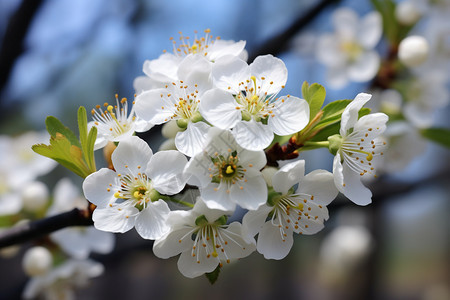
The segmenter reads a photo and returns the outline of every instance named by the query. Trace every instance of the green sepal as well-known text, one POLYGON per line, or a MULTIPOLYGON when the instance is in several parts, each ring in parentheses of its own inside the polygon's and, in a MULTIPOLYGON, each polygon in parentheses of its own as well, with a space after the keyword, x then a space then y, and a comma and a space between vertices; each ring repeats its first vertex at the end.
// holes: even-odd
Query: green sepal
POLYGON ((184 119, 179 119, 177 120, 176 121, 176 122, 179 128, 184 129, 186 129, 188 124, 188 121, 184 119))
POLYGON ((200 215, 202 216, 197 217, 195 221, 195 224, 198 226, 204 226, 208 224, 209 222, 205 215, 200 215))
POLYGON ((268 196, 267 205, 271 207, 275 206, 278 202, 282 194, 278 192, 277 192, 271 187, 269 187, 268 194, 268 196))
POLYGON ((309 83, 305 81, 302 86, 302 97, 308 102, 310 110, 310 120, 312 120, 320 110, 324 102, 326 96, 326 92, 325 88, 321 85, 317 83, 313 83, 312 85, 309 85, 309 83))
POLYGON ((214 225, 220 225, 218 226, 225 225, 227 223, 228 217, 225 215, 223 215, 214 221, 214 225))
POLYGON ((429 140, 439 144, 445 147, 450 148, 450 130, 445 128, 429 128, 425 129, 421 129, 420 132, 422 136, 429 140))
POLYGON ((329 147, 328 148, 331 154, 336 155, 340 148, 342 144, 342 140, 343 140, 342 136, 338 134, 334 134, 336 135, 329 136, 328 139, 329 143, 329 147))
POLYGON ((205 273, 205 275, 209 281, 211 283, 209 284, 214 284, 217 280, 219 276, 220 272, 220 265, 218 265, 215 270, 209 273, 205 273))

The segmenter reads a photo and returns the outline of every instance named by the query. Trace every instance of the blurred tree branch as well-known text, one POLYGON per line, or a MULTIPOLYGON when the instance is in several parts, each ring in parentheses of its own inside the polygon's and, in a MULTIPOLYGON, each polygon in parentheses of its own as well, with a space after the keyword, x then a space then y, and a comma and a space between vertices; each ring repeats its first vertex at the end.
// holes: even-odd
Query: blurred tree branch
POLYGON ((11 17, 5 32, 1 46, 0 53, 0 92, 3 92, 4 88, 6 85, 10 76, 11 71, 16 60, 22 53, 24 49, 24 43, 23 43, 33 18, 38 10, 42 3, 42 0, 23 0, 16 11, 11 17))
POLYGON ((21 243, 44 236, 48 234, 63 228, 73 226, 87 226, 94 225, 91 216, 88 210, 82 210, 75 208, 73 210, 39 220, 28 222, 22 225, 12 227, 0 233, 0 248, 9 246, 21 243))

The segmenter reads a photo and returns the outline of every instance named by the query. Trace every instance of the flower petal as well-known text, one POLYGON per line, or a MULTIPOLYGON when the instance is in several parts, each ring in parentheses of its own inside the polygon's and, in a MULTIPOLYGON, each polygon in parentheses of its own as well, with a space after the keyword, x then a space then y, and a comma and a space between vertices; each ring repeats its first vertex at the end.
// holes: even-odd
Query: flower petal
POLYGON ((118 179, 117 173, 107 168, 103 168, 98 171, 89 175, 85 179, 83 183, 83 191, 85 196, 88 200, 99 208, 105 208, 114 198, 114 194, 120 187, 120 183, 118 179))
POLYGON ((216 40, 210 47, 208 52, 209 52, 208 58, 213 62, 222 57, 229 55, 235 56, 239 56, 244 50, 244 48, 246 43, 247 42, 242 40, 238 42, 221 40, 216 40))
POLYGON ((155 241, 153 245, 153 251, 155 255, 160 258, 165 259, 172 257, 179 254, 192 248, 193 242, 191 238, 193 231, 191 227, 183 227, 175 230, 171 231, 155 241))
POLYGON ((368 51, 363 53, 353 62, 348 66, 348 76, 350 80, 357 82, 366 82, 374 78, 378 71, 380 66, 380 58, 379 54, 375 51, 368 51))
POLYGON ((240 91, 239 84, 249 79, 251 75, 250 70, 247 63, 239 58, 234 56, 226 56, 217 60, 214 64, 212 70, 212 76, 214 80, 214 85, 218 88, 224 91, 227 91, 232 93, 236 93, 240 91))
POLYGON ((262 205, 256 210, 251 210, 247 212, 244 216, 242 220, 242 231, 244 238, 249 241, 253 240, 254 236, 259 233, 267 218, 272 208, 267 205, 262 205))
POLYGON ((143 140, 136 136, 132 136, 127 139, 120 142, 118 146, 114 151, 111 157, 114 167, 117 173, 126 174, 136 174, 142 172, 142 168, 146 166, 153 155, 152 151, 148 144, 143 140))
POLYGON ((304 178, 305 166, 305 160, 298 160, 293 162, 292 162, 285 165, 279 170, 276 172, 272 178, 272 185, 275 190, 276 191, 282 194, 287 194, 288 190, 298 183, 304 178))
POLYGON ((266 203, 267 199, 268 192, 266 183, 262 175, 249 178, 245 178, 246 181, 237 182, 231 186, 230 193, 230 197, 234 202, 238 204, 245 209, 254 210, 266 203))
POLYGON ((192 157, 203 150, 206 140, 206 136, 208 131, 211 126, 210 126, 204 122, 193 123, 189 122, 186 131, 179 132, 176 134, 175 141, 176 148, 181 152, 187 156, 192 157))
POLYGON ((154 187, 158 192, 169 195, 175 194, 181 191, 186 184, 187 178, 183 173, 183 171, 187 163, 186 157, 180 152, 173 150, 159 151, 151 158, 147 166, 146 173, 152 181, 154 187))
POLYGON ((262 55, 264 56, 259 56, 249 65, 250 71, 252 76, 255 76, 259 87, 270 95, 278 93, 281 89, 286 83, 288 74, 287 68, 282 60, 271 55, 262 55), (268 83, 272 82, 272 84, 268 83))
POLYGON ((354 40, 356 37, 356 33, 359 23, 359 19, 356 13, 352 9, 346 8, 340 8, 333 13, 332 18, 333 24, 339 36, 344 39, 349 40, 354 40))
POLYGON ((364 106, 364 104, 370 100, 372 96, 369 94, 363 93, 359 93, 350 104, 349 103, 342 114, 341 120, 340 135, 344 137, 347 136, 347 133, 350 128, 353 128, 358 119, 358 113, 360 109, 364 106))
POLYGON ((278 260, 282 259, 287 256, 291 249, 293 244, 293 236, 292 229, 285 229, 286 236, 283 236, 278 227, 274 225, 269 221, 264 224, 259 234, 257 244, 257 251, 262 254, 263 254, 265 259, 274 259, 278 260))
POLYGON ((344 53, 340 48, 340 43, 336 35, 328 34, 324 34, 318 38, 318 43, 316 56, 319 62, 325 65, 330 67, 335 66, 339 66, 344 64, 346 60, 346 57, 344 53))
POLYGON ((196 254, 195 256, 189 251, 185 251, 181 254, 177 264, 179 270, 185 277, 192 278, 197 277, 206 273, 212 272, 216 268, 219 263, 218 259, 212 256, 208 257, 206 252, 203 247, 199 247, 199 250, 194 252, 196 254))
POLYGON ((379 12, 375 11, 372 11, 365 16, 361 21, 357 29, 357 39, 361 45, 367 49, 373 49, 380 40, 382 33, 382 18, 379 12))
POLYGON ((305 176, 301 181, 295 193, 304 193, 315 197, 312 202, 322 205, 327 205, 333 201, 337 197, 338 191, 334 183, 334 176, 330 172, 323 170, 315 170, 305 176))
POLYGON ((234 98, 230 93, 223 91, 219 89, 213 89, 204 93, 200 101, 199 110, 204 118, 213 125, 222 129, 229 129, 234 127, 241 119, 241 113, 240 109, 237 109, 238 105, 234 98))
POLYGON ((273 114, 269 116, 268 124, 272 129, 275 134, 283 136, 292 134, 297 132, 301 130, 309 123, 310 115, 310 111, 308 103, 303 99, 298 98, 290 96, 288 97, 284 96, 275 101, 275 106, 273 110, 273 114))
POLYGON ((155 202, 149 202, 147 207, 139 213, 139 214, 136 218, 135 226, 136 230, 142 238, 154 240, 159 238, 169 231, 170 227, 167 225, 166 220, 170 210, 166 202, 162 200, 159 200, 155 202))
POLYGON ((167 122, 174 115, 174 111, 172 109, 173 104, 171 103, 166 89, 155 89, 143 92, 135 98, 135 102, 134 109, 137 116, 142 119, 150 122, 153 124, 161 124, 167 122))
POLYGON ((343 164, 343 180, 344 184, 342 193, 349 199, 353 202, 358 205, 364 206, 369 204, 373 201, 371 200, 372 194, 370 190, 366 187, 365 187, 361 181, 361 176, 355 172, 351 170, 347 164, 343 164))
POLYGON ((99 230, 110 232, 119 232, 121 233, 129 231, 134 226, 135 222, 135 216, 139 211, 134 207, 129 207, 121 206, 120 209, 115 206, 110 208, 96 208, 93 213, 92 218, 94 222, 94 226, 99 230))
POLYGON ((208 208, 226 211, 234 211, 236 207, 235 199, 230 197, 231 192, 227 184, 221 182, 220 184, 214 183, 209 184, 205 187, 200 189, 202 199, 208 208))
POLYGON ((257 122, 253 120, 248 121, 244 121, 237 123, 232 132, 238 144, 242 147, 246 149, 255 151, 259 150, 263 150, 270 145, 274 137, 273 131, 269 126, 264 124, 260 122, 257 122))

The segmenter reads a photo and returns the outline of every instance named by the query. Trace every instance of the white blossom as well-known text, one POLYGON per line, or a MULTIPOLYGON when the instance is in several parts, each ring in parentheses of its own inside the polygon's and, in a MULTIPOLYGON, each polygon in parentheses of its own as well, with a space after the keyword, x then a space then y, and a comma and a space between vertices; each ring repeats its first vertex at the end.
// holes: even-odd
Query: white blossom
POLYGON ((327 82, 332 88, 343 88, 349 81, 364 82, 371 80, 376 74, 379 68, 380 62, 380 57, 375 48, 381 37, 382 33, 382 19, 379 13, 374 10, 360 20, 354 11, 348 8, 340 8, 334 12, 332 19, 335 30, 335 34, 325 34, 319 38, 317 52, 317 60, 328 67, 327 82))
POLYGON ((197 201, 193 209, 189 211, 172 211, 169 216, 167 222, 171 225, 171 230, 161 238, 156 240, 153 247, 154 254, 160 258, 166 259, 176 255, 181 254, 178 260, 178 267, 181 273, 185 276, 191 278, 214 271, 217 266, 221 266, 234 260, 248 256, 255 250, 255 241, 247 241, 242 237, 241 224, 236 221, 226 226, 226 218, 223 214, 226 212, 219 210, 211 210, 204 204, 201 198, 197 198, 197 201))
POLYGON ((409 36, 402 40, 399 45, 398 52, 398 56, 401 62, 405 65, 409 67, 415 67, 420 65, 425 62, 429 55, 429 46, 427 41, 424 37, 416 35, 412 35, 414 36, 409 36))
POLYGON ((216 62, 213 66, 212 74, 216 88, 208 91, 201 97, 200 108, 203 117, 213 125, 222 129, 232 129, 237 142, 243 147, 250 150, 262 150, 271 144, 274 134, 285 135, 296 133, 305 127, 309 121, 309 106, 305 100, 288 95, 277 98, 278 94, 287 81, 287 70, 285 65, 281 60, 270 55, 258 56, 249 66, 245 61, 235 57, 227 57, 216 62))
MULTIPOLYGON (((114 244, 114 237, 111 233, 98 230, 92 226, 84 227, 70 227, 61 229, 50 234, 50 238, 61 247, 63 251, 72 257, 78 259, 87 259, 91 251, 103 254, 109 253, 113 250, 114 244)), ((72 210, 74 208, 87 209, 88 203, 86 199, 82 197, 80 192, 76 186, 67 178, 63 178, 56 184, 54 194, 54 200, 47 212, 47 216, 51 216, 72 210)))
POLYGON ((358 119, 358 112, 366 102, 370 100, 371 95, 363 93, 359 93, 355 98, 346 108, 342 114, 340 132, 341 140, 340 145, 333 162, 333 173, 336 187, 348 198, 355 203, 359 205, 366 205, 370 203, 372 194, 370 190, 363 185, 361 181, 362 177, 368 174, 375 175, 375 163, 371 160, 383 154, 384 142, 377 137, 385 130, 388 117, 383 113, 377 113, 366 115, 358 119))
POLYGON ((253 151, 247 150, 238 145, 230 132, 213 127, 208 132, 205 150, 192 158, 186 166, 185 172, 192 175, 191 183, 199 186, 202 198, 209 208, 227 211, 233 211, 237 204, 246 209, 255 209, 267 201, 267 186, 260 171, 266 163, 266 158, 263 151, 253 151))
POLYGON ((243 217, 243 232, 249 239, 258 233, 257 250, 267 259, 282 259, 288 254, 293 244, 293 233, 302 234, 315 234, 324 227, 323 222, 328 219, 328 211, 326 207, 336 196, 338 191, 334 185, 333 174, 323 170, 317 170, 305 175, 304 160, 299 160, 285 165, 277 172, 273 176, 272 180, 274 193, 268 203, 254 211, 250 211, 243 217))
POLYGON ((182 173, 183 169, 187 162, 185 156, 176 151, 162 151, 154 154, 146 142, 135 136, 122 140, 111 156, 115 171, 103 168, 87 177, 83 183, 83 190, 87 199, 98 207, 93 212, 94 226, 100 230, 112 232, 125 232, 134 227, 143 238, 150 239, 156 239, 169 229, 165 221, 169 210, 167 203, 160 199, 159 193, 170 195, 180 192, 184 187, 186 180, 182 173))
POLYGON ((136 132, 144 132, 150 129, 154 125, 151 123, 143 120, 136 116, 134 105, 128 115, 128 101, 125 97, 120 100, 116 94, 116 105, 114 106, 107 103, 103 105, 105 110, 104 111, 100 105, 96 105, 96 109, 92 109, 93 121, 88 124, 89 128, 93 126, 97 127, 97 138, 94 147, 95 150, 105 147, 108 142, 119 142, 131 136, 136 132))

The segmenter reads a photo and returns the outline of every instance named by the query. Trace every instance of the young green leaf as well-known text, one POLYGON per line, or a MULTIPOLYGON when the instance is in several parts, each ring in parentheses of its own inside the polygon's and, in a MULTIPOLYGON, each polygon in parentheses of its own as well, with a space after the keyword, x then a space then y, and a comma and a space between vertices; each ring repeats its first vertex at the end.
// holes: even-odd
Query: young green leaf
POLYGON ((420 130, 421 135, 431 141, 432 141, 448 148, 450 148, 450 131, 449 129, 441 128, 429 128, 420 130))
POLYGON ((219 276, 220 272, 220 266, 218 265, 215 270, 209 273, 205 273, 205 275, 211 284, 214 284, 217 280, 219 276))
POLYGON ((77 146, 81 149, 81 145, 76 136, 70 129, 65 126, 56 118, 52 116, 48 116, 45 121, 47 130, 52 137, 56 137, 58 133, 64 136, 69 140, 71 144, 77 146))
POLYGON ((312 83, 314 84, 310 85, 305 81, 302 86, 302 95, 304 99, 308 102, 310 109, 310 120, 312 120, 320 110, 324 102, 326 96, 326 92, 325 88, 321 85, 317 83, 312 83))

